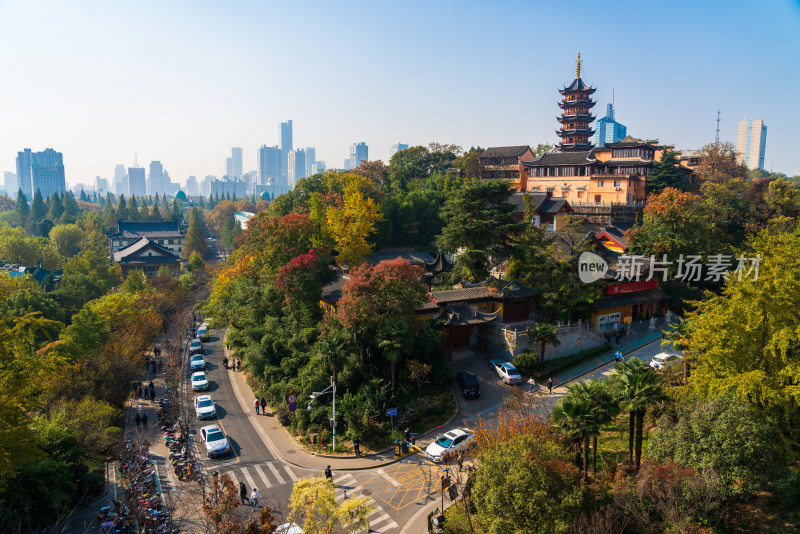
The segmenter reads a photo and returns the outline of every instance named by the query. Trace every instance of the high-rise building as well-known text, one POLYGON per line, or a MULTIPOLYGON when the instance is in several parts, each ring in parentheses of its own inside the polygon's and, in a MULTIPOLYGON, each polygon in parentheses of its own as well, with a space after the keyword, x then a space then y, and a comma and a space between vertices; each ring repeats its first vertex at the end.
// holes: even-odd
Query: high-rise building
POLYGON ((113 183, 113 191, 116 195, 125 194, 125 189, 127 185, 127 172, 123 164, 117 164, 115 167, 113 183))
POLYGON ((259 185, 266 185, 270 178, 275 185, 280 181, 282 168, 281 161, 282 150, 277 146, 271 147, 263 145, 258 150, 258 161, 259 185))
POLYGON ((147 195, 147 191, 145 173, 145 168, 134 167, 128 169, 128 178, 126 186, 126 194, 129 196, 134 196, 139 197, 147 195))
POLYGON ((764 164, 765 150, 766 144, 767 128, 762 119, 749 121, 746 119, 739 122, 736 152, 737 150, 737 160, 741 163, 745 164, 749 169, 764 169, 764 164))
POLYGON ((601 118, 597 121, 597 130, 593 139, 594 144, 598 147, 602 147, 609 143, 614 143, 623 139, 627 134, 627 127, 615 121, 613 103, 607 104, 607 113, 605 117, 601 118))
POLYGON ((392 145, 392 146, 390 150, 390 159, 396 152, 400 151, 405 150, 409 148, 408 144, 399 143, 392 145))
POLYGON ((37 189, 41 192, 43 199, 47 199, 54 193, 61 193, 66 191, 66 186, 64 166, 62 153, 58 152, 51 148, 48 148, 41 152, 36 152, 32 153, 31 169, 31 187, 34 194, 37 189))
POLYGON ((185 193, 189 196, 197 196, 201 193, 195 176, 191 175, 186 179, 185 193))
POLYGON ((156 194, 161 194, 165 192, 164 181, 164 170, 162 164, 158 161, 151 161, 149 168, 149 178, 147 184, 147 193, 152 196, 156 194))
POLYGON ((368 161, 368 149, 367 145, 363 141, 358 143, 354 143, 350 148, 350 169, 353 169, 357 167, 363 162, 368 161))
POLYGON ((557 119, 561 126, 557 133, 561 140, 557 146, 560 152, 582 151, 591 150, 595 146, 589 141, 595 132, 590 125, 595 119, 589 110, 596 104, 590 97, 597 90, 584 83, 580 76, 581 62, 579 53, 576 64, 576 77, 570 85, 558 91, 564 97, 559 105, 562 110, 562 115, 557 119))
POLYGON ((343 168, 345 171, 350 170, 351 170, 351 159, 349 158, 347 159, 345 159, 343 164, 343 168))
POLYGON ((216 180, 216 176, 212 175, 206 175, 203 180, 203 181, 200 185, 200 195, 206 196, 210 195, 211 189, 211 183, 216 180))
POLYGON ((98 176, 95 180, 94 189, 98 196, 105 196, 109 191, 109 184, 107 179, 102 178, 98 176))
POLYGON ((311 172, 308 174, 311 175, 322 173, 326 170, 326 165, 324 161, 317 161, 312 164, 311 172))
POLYGON ((32 153, 31 149, 24 149, 23 151, 19 152, 16 161, 17 190, 21 190, 28 201, 31 202, 33 198, 32 189, 31 173, 32 153))
POLYGON ((239 180, 243 173, 242 148, 236 147, 231 148, 232 155, 226 159, 226 175, 229 180, 239 180))
POLYGON ((316 161, 316 151, 314 147, 307 147, 305 150, 305 175, 309 176, 316 173, 312 169, 314 168, 316 161))
POLYGON ((293 131, 292 120, 289 120, 280 124, 280 147, 282 156, 281 161, 281 177, 282 175, 284 185, 288 184, 288 155, 293 149, 293 131))
POLYGON ((305 165, 306 159, 305 151, 301 149, 297 150, 293 150, 289 152, 288 161, 288 184, 290 188, 293 188, 300 179, 306 177, 305 165))
POLYGON ((16 199, 17 194, 19 187, 17 179, 17 175, 13 172, 8 171, 4 171, 4 185, 6 193, 9 197, 16 199))

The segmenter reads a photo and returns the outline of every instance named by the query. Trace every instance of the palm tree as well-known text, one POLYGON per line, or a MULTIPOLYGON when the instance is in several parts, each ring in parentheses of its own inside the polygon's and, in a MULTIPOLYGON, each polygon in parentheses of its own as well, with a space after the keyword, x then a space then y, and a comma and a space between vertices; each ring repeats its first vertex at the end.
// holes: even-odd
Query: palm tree
POLYGON ((527 334, 532 342, 540 343, 541 346, 539 362, 541 365, 544 361, 545 348, 548 343, 555 347, 559 346, 560 342, 557 337, 558 330, 556 326, 545 323, 537 323, 527 329, 527 334))
POLYGON ((396 392, 396 372, 397 364, 402 360, 403 356, 410 354, 412 340, 409 328, 407 324, 400 320, 395 318, 391 318, 382 323, 377 333, 378 347, 390 363, 392 395, 394 396, 396 392))
MULTIPOLYGON (((692 327, 689 320, 678 318, 676 322, 669 323, 664 331, 664 339, 661 343, 662 346, 671 343, 674 350, 683 351, 688 347, 688 340, 690 336, 692 327)), ((689 374, 689 364, 685 356, 683 362, 683 372, 684 380, 688 380, 689 374)))
POLYGON ((588 461, 589 437, 597 432, 599 428, 597 421, 596 413, 588 400, 566 395, 556 403, 551 414, 552 422, 554 427, 566 433, 567 437, 575 443, 581 445, 582 451, 584 478, 588 478, 588 461))
POLYGON ((593 378, 588 380, 573 383, 567 386, 567 396, 585 400, 589 402, 594 411, 598 427, 598 431, 592 435, 592 459, 593 471, 597 472, 597 437, 599 433, 599 427, 611 421, 619 412, 619 406, 610 389, 608 381, 593 378))
POLYGON ((634 462, 637 472, 640 466, 644 416, 649 408, 662 402, 666 397, 663 391, 661 377, 655 373, 647 364, 635 358, 619 364, 613 376, 617 385, 622 408, 629 411, 629 459, 634 462))
POLYGON ((330 367, 334 383, 338 383, 338 370, 340 362, 346 358, 350 351, 350 337, 341 329, 335 329, 320 338, 318 347, 321 354, 330 367))

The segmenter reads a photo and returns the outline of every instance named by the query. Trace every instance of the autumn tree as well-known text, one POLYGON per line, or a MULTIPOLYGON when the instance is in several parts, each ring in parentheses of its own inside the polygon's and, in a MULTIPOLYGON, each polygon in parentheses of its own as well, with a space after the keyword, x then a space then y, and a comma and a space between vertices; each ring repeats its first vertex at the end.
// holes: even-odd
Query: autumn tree
POLYGON ((337 260, 340 266, 346 265, 351 269, 360 264, 363 260, 372 250, 372 245, 369 240, 376 230, 376 223, 381 220, 380 209, 373 199, 367 198, 362 190, 363 186, 363 179, 350 178, 344 188, 342 207, 338 209, 328 209, 327 214, 327 220, 333 240, 336 244, 337 260))
POLYGON ((471 147, 470 149, 453 160, 452 165, 458 170, 461 177, 468 179, 475 179, 480 178, 480 168, 479 157, 485 151, 480 147, 471 147))
POLYGON ((322 289, 323 271, 323 265, 316 251, 312 249, 307 253, 295 257, 279 270, 275 280, 275 286, 285 294, 285 301, 289 309, 293 311, 305 310, 318 313, 322 289))
POLYGON ((189 258, 192 254, 196 252, 202 257, 207 256, 208 250, 202 231, 197 210, 197 208, 192 208, 190 216, 189 224, 185 240, 185 244, 183 253, 184 257, 189 258))
POLYGON ((698 176, 702 181, 723 182, 736 178, 743 179, 747 178, 747 169, 745 165, 737 160, 735 149, 731 143, 716 142, 708 144, 702 147, 699 152, 699 163, 696 168, 696 172, 698 176))
POLYGON ((304 532, 311 532, 321 534, 333 534, 337 532, 354 533, 364 529, 369 530, 369 524, 368 519, 374 509, 370 502, 370 498, 363 496, 352 496, 340 503, 336 499, 334 486, 324 478, 317 477, 303 479, 295 483, 290 499, 288 520, 297 523, 304 532))
POLYGON ((270 506, 263 506, 256 519, 248 518, 239 513, 240 502, 238 496, 237 489, 228 474, 224 474, 212 477, 210 486, 207 490, 207 499, 201 507, 201 509, 210 525, 212 534, 274 534, 278 528, 270 506))

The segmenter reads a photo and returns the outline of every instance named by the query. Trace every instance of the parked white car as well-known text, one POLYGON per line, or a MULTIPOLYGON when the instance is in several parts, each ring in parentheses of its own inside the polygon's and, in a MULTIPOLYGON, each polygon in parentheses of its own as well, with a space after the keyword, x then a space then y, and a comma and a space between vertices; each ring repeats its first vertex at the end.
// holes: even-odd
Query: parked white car
POLYGON ((674 354, 664 353, 659 353, 650 360, 649 365, 655 370, 659 370, 683 364, 683 356, 674 354))
POLYGON ((216 412, 215 403, 210 395, 199 395, 194 398, 194 404, 197 418, 202 420, 212 418, 216 416, 216 412))
POLYGON ((194 338, 190 343, 189 350, 190 354, 202 354, 204 350, 202 341, 198 338, 194 338))
POLYGON ((230 445, 227 437, 218 425, 210 425, 201 428, 201 437, 206 448, 207 454, 210 457, 218 456, 226 454, 230 449, 230 445))
POLYGON ((206 373, 201 371, 192 374, 191 378, 192 390, 195 391, 200 391, 208 389, 209 385, 206 373))
POLYGON ((499 359, 490 359, 490 365, 505 383, 510 384, 516 384, 524 382, 518 369, 510 362, 499 359))
POLYGON ((426 448, 425 453, 431 460, 437 463, 441 462, 444 455, 457 452, 467 448, 469 442, 473 440, 473 435, 465 430, 459 429, 455 429, 440 436, 426 448))
POLYGON ((206 360, 202 354, 195 354, 190 361, 190 369, 194 371, 195 370, 201 370, 206 368, 206 360))

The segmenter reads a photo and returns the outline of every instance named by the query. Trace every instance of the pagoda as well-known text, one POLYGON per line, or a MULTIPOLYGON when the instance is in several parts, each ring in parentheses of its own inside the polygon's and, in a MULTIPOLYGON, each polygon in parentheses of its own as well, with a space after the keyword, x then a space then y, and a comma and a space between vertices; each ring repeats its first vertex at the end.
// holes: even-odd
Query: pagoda
POLYGON ((562 115, 557 119, 562 127, 555 132, 562 139, 557 146, 560 152, 588 151, 595 147, 590 140, 595 131, 590 127, 595 118, 589 111, 596 103, 590 98, 596 89, 586 85, 580 77, 581 65, 580 52, 576 63, 576 77, 570 85, 558 91, 564 97, 559 106, 562 110, 562 115))

